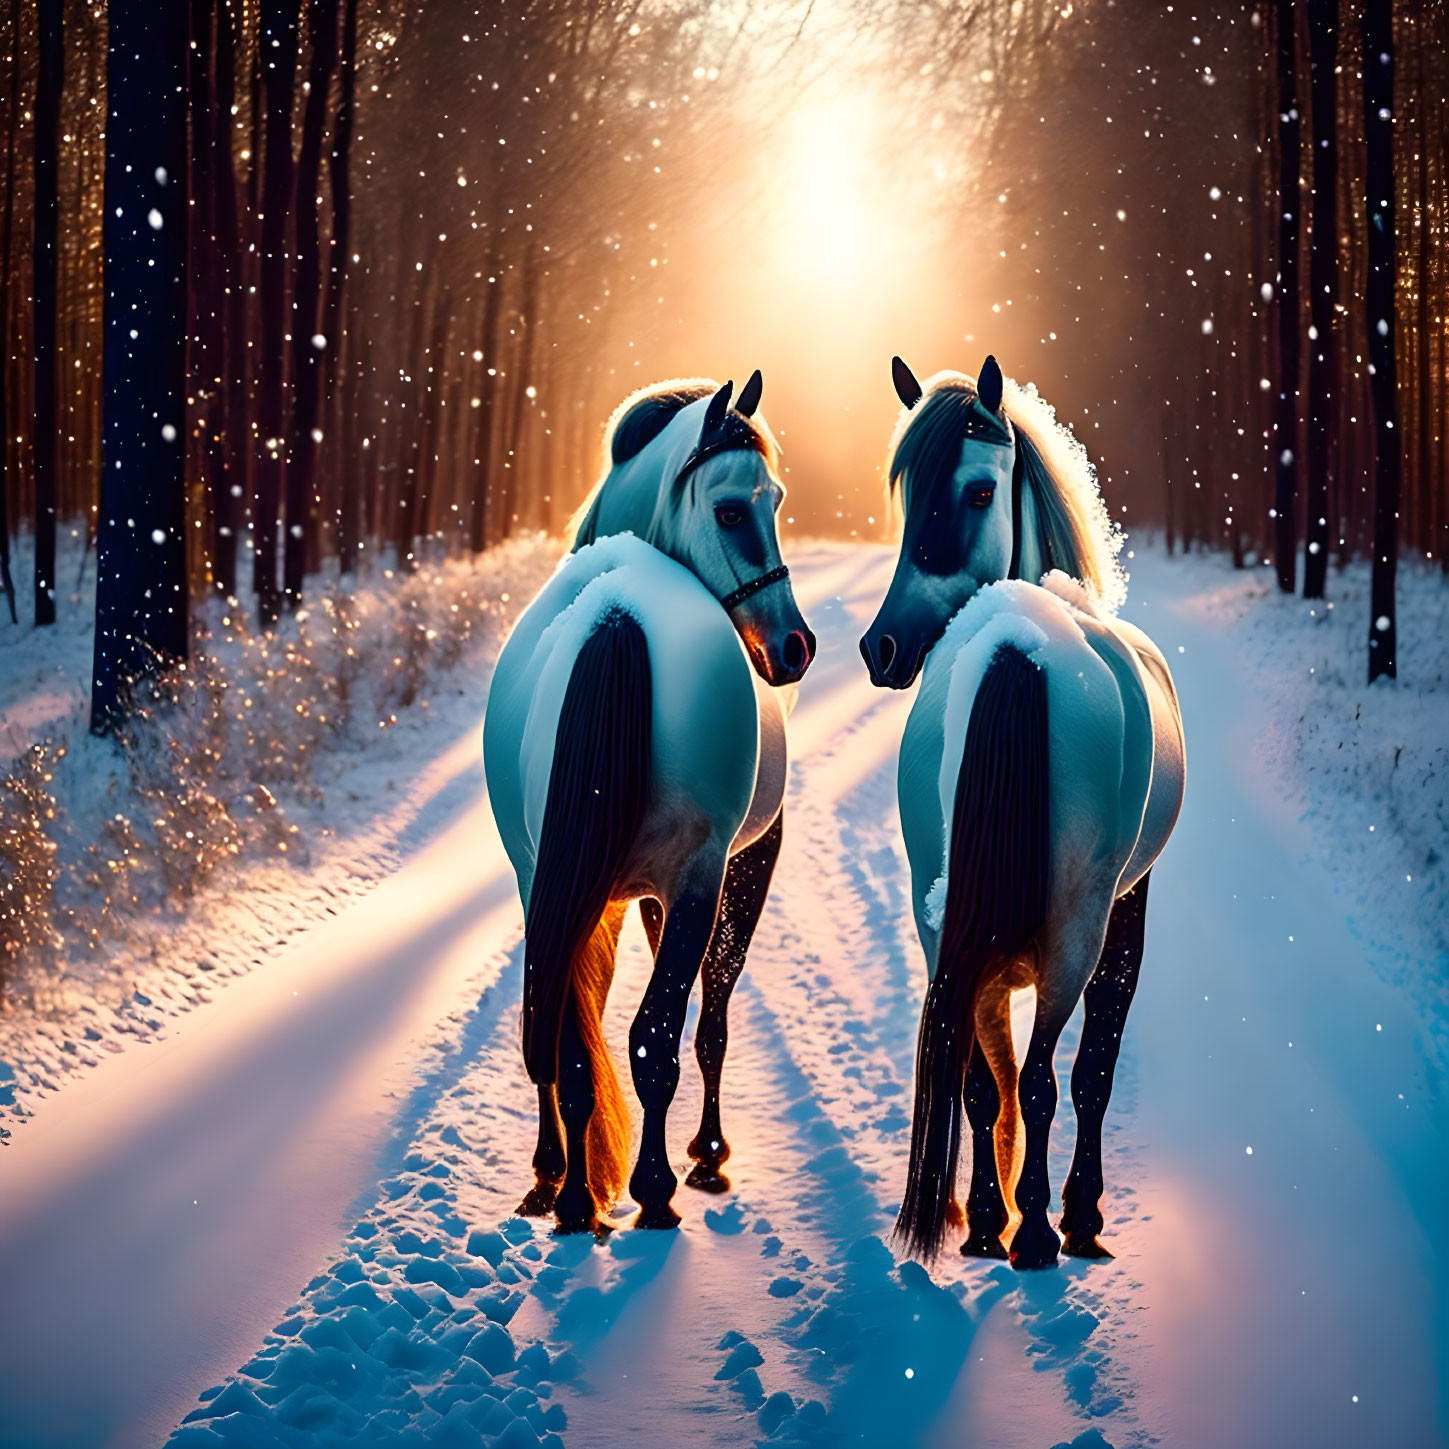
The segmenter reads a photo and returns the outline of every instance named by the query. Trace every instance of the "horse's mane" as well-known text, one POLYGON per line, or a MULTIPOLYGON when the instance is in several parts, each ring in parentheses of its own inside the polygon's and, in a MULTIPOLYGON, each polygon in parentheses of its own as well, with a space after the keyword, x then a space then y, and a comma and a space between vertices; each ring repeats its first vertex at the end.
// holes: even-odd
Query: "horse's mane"
MULTIPOLYGON (((715 393, 719 385, 708 378, 669 379, 640 389, 626 397, 615 410, 605 428, 603 464, 600 477, 569 523, 575 550, 596 541, 599 504, 603 488, 615 469, 631 461, 660 435, 680 410, 715 393)), ((749 418, 749 426, 762 443, 760 450, 773 472, 779 465, 779 447, 768 427, 757 417, 749 418)))
MULTIPOLYGON (((1092 588, 1104 610, 1114 613, 1125 599, 1126 579, 1117 557, 1124 538, 1112 523, 1099 490, 1096 472, 1084 448, 1030 383, 1023 386, 1006 379, 1001 410, 1013 425, 1019 462, 1036 503, 1034 523, 1038 534, 1048 544, 1054 565, 1092 588)), ((994 419, 974 405, 977 393, 973 381, 962 374, 946 371, 927 381, 923 401, 903 416, 894 438, 888 484, 892 493, 900 480, 902 508, 909 509, 916 488, 948 487, 959 461, 961 441, 966 434, 991 439, 994 419)), ((1009 442, 1005 429, 995 441, 1009 442)))
POLYGON ((607 434, 609 458, 613 465, 624 463, 634 456, 660 433, 679 410, 702 397, 711 395, 713 388, 706 382, 662 383, 627 398, 611 419, 607 434))

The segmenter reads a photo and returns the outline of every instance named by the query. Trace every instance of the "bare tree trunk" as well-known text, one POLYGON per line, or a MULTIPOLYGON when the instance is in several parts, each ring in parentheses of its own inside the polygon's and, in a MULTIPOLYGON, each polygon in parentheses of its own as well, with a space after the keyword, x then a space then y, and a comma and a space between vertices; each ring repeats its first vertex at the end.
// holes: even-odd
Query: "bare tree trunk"
POLYGON ((1369 266, 1366 302, 1376 433, 1373 546, 1368 671, 1369 683, 1381 676, 1396 677, 1396 637, 1395 598, 1401 450, 1397 416, 1395 342, 1395 291, 1396 249, 1393 113, 1394 104, 1392 15, 1389 6, 1368 2, 1362 11, 1364 124, 1365 128, 1369 266))
POLYGON ((1162 467, 1164 510, 1164 536, 1166 551, 1169 557, 1173 555, 1175 547, 1176 512, 1172 474, 1176 459, 1174 444, 1175 426, 1175 416, 1169 403, 1164 408, 1162 432, 1162 467))
POLYGON ((229 599, 237 595, 237 536, 245 507, 248 447, 246 394, 246 310, 232 135, 232 111, 235 100, 235 62, 237 31, 231 8, 235 0, 217 0, 217 41, 213 116, 214 180, 216 188, 216 246, 220 281, 224 290, 219 387, 224 432, 218 437, 219 455, 215 463, 214 542, 213 562, 215 587, 229 599))
POLYGON ((1422 14, 1416 22, 1416 108, 1419 134, 1416 141, 1419 208, 1416 266, 1416 334, 1418 358, 1415 400, 1417 404, 1416 447, 1421 493, 1421 511, 1417 529, 1419 546, 1432 553, 1435 534, 1434 504, 1439 491, 1434 487, 1431 397, 1434 391, 1433 356, 1434 329, 1431 322, 1430 293, 1432 282, 1429 239, 1430 223, 1430 180, 1427 151, 1431 143, 1425 110, 1427 100, 1423 26, 1422 14))
POLYGON ((319 418, 319 397, 323 363, 315 339, 321 337, 323 347, 336 347, 336 339, 323 337, 318 332, 322 288, 318 194, 321 181, 322 149, 330 86, 338 50, 338 0, 309 0, 312 51, 300 156, 296 170, 295 209, 297 267, 291 324, 293 401, 286 472, 286 527, 284 558, 284 587, 287 606, 294 609, 300 605, 306 564, 316 525, 315 498, 317 442, 314 436, 319 418))
POLYGON ((56 392, 56 348, 58 256, 58 163, 59 123, 64 57, 63 32, 63 0, 38 0, 39 59, 35 114, 33 287, 34 325, 34 515, 35 551, 34 612, 37 626, 55 622, 55 553, 59 433, 56 392))
POLYGON ((432 309, 431 332, 426 360, 426 382, 420 405, 421 436, 418 460, 415 527, 417 534, 425 540, 435 532, 437 522, 439 461, 443 428, 446 418, 447 359, 450 316, 450 289, 445 286, 437 296, 432 309))
POLYGON ((1334 461, 1332 420, 1336 404, 1335 308, 1337 276, 1337 124, 1336 85, 1338 0, 1309 0, 1308 15, 1310 40, 1313 161, 1313 210, 1310 263, 1309 421, 1307 471, 1306 546, 1303 597, 1323 598, 1329 551, 1329 498, 1334 461))
POLYGON ((281 520, 286 412, 285 337, 287 329, 288 217, 293 194, 292 115, 299 28, 297 0, 262 0, 260 41, 266 109, 261 256, 261 350, 258 362, 258 418, 261 434, 257 465, 256 505, 253 545, 258 614, 261 627, 270 628, 280 615, 280 596, 277 586, 277 535, 281 520))
POLYGON ((504 283, 499 267, 500 251, 496 236, 490 247, 484 269, 485 275, 496 280, 490 281, 485 304, 480 348, 483 354, 473 456, 475 472, 470 544, 474 555, 480 555, 497 534, 491 518, 493 500, 492 496, 493 428, 497 389, 496 367, 500 357, 500 337, 504 283))
MULTIPOLYGON (((351 149, 355 125, 356 55, 358 0, 343 0, 338 106, 335 114, 329 168, 333 213, 325 309, 325 332, 329 339, 340 335, 343 323, 343 293, 350 261, 351 233, 351 149)), ((330 345, 325 354, 324 376, 326 389, 330 394, 339 357, 338 349, 330 345)))
POLYGON ((109 37, 104 236, 105 268, 104 448, 97 548, 97 586, 91 729, 102 734, 115 726, 126 710, 125 683, 187 656, 188 636, 184 446, 187 365, 187 128, 188 8, 152 5, 152 0, 112 0, 108 7, 109 37), (145 337, 138 340, 132 323, 145 317, 145 337))
POLYGON ((359 547, 367 535, 363 503, 369 492, 359 440, 360 436, 362 322, 354 285, 347 288, 345 338, 341 362, 338 438, 333 452, 336 474, 335 485, 337 501, 339 569, 344 574, 355 572, 359 547))
POLYGON ((511 533, 518 520, 523 498, 523 466, 522 435, 525 421, 537 325, 538 295, 538 258, 536 244, 530 241, 524 255, 521 299, 518 313, 521 333, 515 361, 515 371, 506 438, 506 454, 501 515, 505 533, 511 533))
POLYGON ((1296 581, 1296 528, 1299 350, 1299 325, 1298 258, 1300 226, 1300 121, 1297 96, 1297 51, 1293 0, 1277 0, 1277 51, 1279 164, 1279 260, 1278 283, 1279 352, 1278 403, 1276 414, 1275 563, 1280 590, 1292 594, 1296 581))
POLYGON ((422 268, 424 280, 423 291, 415 300, 412 332, 408 353, 412 407, 399 453, 399 469, 394 539, 397 552, 397 566, 400 571, 416 569, 419 560, 414 544, 424 526, 422 519, 422 453, 426 430, 426 378, 428 367, 430 326, 437 301, 436 245, 429 243, 422 268))
MULTIPOLYGON (((4 295, 0 295, 0 585, 6 597, 12 624, 18 624, 15 588, 11 572, 10 533, 8 504, 10 443, 10 349, 9 345, 10 291, 8 286, 4 295)), ((20 104, 20 14, 18 6, 12 8, 8 100, 4 121, 7 136, 3 232, 0 236, 0 269, 9 279, 16 191, 16 134, 20 104)))

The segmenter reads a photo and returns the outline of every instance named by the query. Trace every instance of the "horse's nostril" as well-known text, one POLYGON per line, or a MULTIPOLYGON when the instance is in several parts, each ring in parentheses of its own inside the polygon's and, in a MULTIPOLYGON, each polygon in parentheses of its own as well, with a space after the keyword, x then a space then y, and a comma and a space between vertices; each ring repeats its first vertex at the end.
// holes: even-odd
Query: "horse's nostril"
POLYGON ((796 629, 786 638, 782 652, 783 660, 787 669, 794 671, 800 669, 808 662, 810 655, 809 646, 802 632, 796 629))
POLYGON ((896 654, 897 647, 896 642, 892 636, 886 634, 881 637, 879 649, 881 671, 883 672, 889 669, 896 654))

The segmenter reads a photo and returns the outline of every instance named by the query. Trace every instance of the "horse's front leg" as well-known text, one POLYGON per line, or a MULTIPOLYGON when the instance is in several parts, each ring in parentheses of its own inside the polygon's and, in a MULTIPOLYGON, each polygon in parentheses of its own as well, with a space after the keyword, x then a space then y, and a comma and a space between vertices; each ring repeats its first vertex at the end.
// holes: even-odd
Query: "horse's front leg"
POLYGON ((769 888, 783 838, 783 809, 763 835, 731 860, 726 873, 718 920, 703 967, 702 1006, 694 1044, 704 1083, 704 1102, 699 1130, 687 1149, 696 1164, 686 1179, 687 1185, 709 1192, 725 1192, 731 1185, 720 1169, 732 1152, 722 1129, 720 1114, 720 1085, 728 1038, 728 1007, 731 993, 741 973, 769 888))
POLYGON ((672 1228, 681 1220, 670 1204, 678 1181, 669 1164, 665 1136, 667 1112, 679 1080, 679 1053, 688 999, 714 931, 726 861, 725 848, 711 841, 692 857, 683 870, 665 919, 651 979, 631 1028, 629 1053, 634 1085, 644 1111, 640 1153, 628 1188, 641 1210, 636 1224, 641 1227, 672 1228))
POLYGON ((1085 991, 1085 1023, 1071 1078, 1077 1133, 1073 1162, 1063 1194, 1063 1252, 1085 1258, 1109 1258, 1113 1255, 1097 1238, 1104 1224, 1099 1204, 1103 1189, 1101 1132, 1128 1012, 1136 989, 1143 952, 1148 874, 1113 906, 1101 959, 1085 991))

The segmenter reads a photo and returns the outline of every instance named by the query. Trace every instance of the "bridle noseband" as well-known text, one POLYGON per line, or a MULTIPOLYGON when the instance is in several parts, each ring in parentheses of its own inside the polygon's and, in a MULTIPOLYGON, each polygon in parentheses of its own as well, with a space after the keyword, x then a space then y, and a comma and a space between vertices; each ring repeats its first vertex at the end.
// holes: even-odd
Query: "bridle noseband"
POLYGON ((753 580, 741 585, 720 601, 723 608, 728 612, 755 594, 776 583, 786 580, 789 575, 789 568, 782 564, 753 580))

